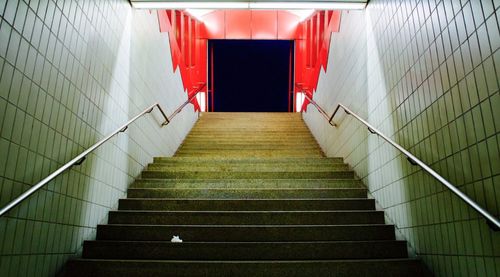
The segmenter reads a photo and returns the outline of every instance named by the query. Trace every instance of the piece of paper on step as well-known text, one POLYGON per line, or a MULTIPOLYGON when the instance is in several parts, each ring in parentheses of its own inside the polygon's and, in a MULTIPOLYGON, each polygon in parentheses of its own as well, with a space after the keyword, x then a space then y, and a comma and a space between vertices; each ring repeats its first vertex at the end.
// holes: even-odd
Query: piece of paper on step
POLYGON ((175 236, 175 234, 171 240, 171 242, 176 243, 182 243, 183 241, 179 236, 175 236))

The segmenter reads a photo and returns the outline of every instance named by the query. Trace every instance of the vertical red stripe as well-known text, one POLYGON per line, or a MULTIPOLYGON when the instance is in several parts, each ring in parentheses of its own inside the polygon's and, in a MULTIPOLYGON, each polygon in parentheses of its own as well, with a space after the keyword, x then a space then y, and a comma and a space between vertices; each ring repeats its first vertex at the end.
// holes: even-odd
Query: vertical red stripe
POLYGON ((214 53, 213 49, 214 47, 212 44, 211 51, 211 65, 210 63, 211 69, 211 110, 213 113, 214 109, 214 53))

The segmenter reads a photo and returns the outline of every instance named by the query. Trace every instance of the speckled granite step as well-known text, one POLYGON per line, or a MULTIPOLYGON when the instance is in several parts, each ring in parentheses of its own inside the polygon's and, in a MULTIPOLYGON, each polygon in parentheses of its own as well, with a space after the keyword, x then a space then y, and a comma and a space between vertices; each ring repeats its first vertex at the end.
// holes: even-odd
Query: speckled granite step
POLYGON ((72 276, 306 276, 431 276, 419 260, 407 257, 406 242, 395 239, 395 226, 385 223, 384 212, 375 209, 375 200, 367 198, 367 190, 342 158, 326 158, 299 115, 295 113, 204 113, 173 157, 155 157, 128 189, 126 199, 120 199, 118 210, 109 212, 108 224, 97 225, 96 241, 85 241, 83 248, 83 259, 74 259, 67 264, 65 275, 72 276), (179 236, 185 241, 181 243, 170 243, 172 236, 179 236))

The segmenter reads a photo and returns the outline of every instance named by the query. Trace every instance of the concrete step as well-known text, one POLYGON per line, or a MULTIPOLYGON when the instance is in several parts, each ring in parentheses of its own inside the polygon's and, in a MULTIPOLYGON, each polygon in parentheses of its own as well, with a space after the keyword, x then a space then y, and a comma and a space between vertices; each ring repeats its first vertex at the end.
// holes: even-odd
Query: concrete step
POLYGON ((290 141, 296 140, 309 139, 313 138, 310 132, 307 128, 302 129, 290 128, 280 128, 282 129, 270 128, 265 129, 263 128, 258 129, 256 128, 232 129, 223 129, 215 128, 207 129, 193 128, 190 134, 187 138, 191 138, 191 136, 204 136, 208 138, 213 140, 217 140, 223 138, 231 138, 240 137, 243 139, 255 138, 275 140, 290 141))
POLYGON ((324 154, 320 151, 304 151, 276 150, 272 151, 268 150, 248 150, 244 151, 234 150, 219 151, 213 150, 211 151, 207 150, 202 151, 190 151, 186 152, 178 151, 175 155, 179 157, 295 157, 299 158, 308 157, 320 157, 324 154))
POLYGON ((370 259, 342 260, 288 261, 284 260, 260 261, 195 261, 175 260, 169 261, 147 260, 113 260, 91 259, 77 259, 69 261, 66 276, 104 276, 109 277, 118 276, 122 277, 135 276, 213 276, 327 276, 335 276, 339 277, 346 276, 381 276, 385 277, 390 276, 430 276, 418 259, 370 259))
POLYGON ((302 225, 315 225, 372 224, 384 224, 384 214, 380 211, 368 211, 363 211, 110 211, 108 223, 113 224, 140 224, 187 225, 302 225))
POLYGON ((266 188, 289 189, 300 188, 304 189, 323 188, 365 188, 361 181, 354 179, 210 179, 206 180, 194 179, 136 179, 134 183, 131 184, 130 188, 200 188, 200 187, 209 189, 224 188, 238 189, 245 188, 266 188))
POLYGON ((260 172, 258 171, 267 172, 285 172, 289 171, 302 172, 331 171, 347 171, 351 168, 346 164, 288 164, 274 163, 276 164, 268 163, 228 163, 224 164, 222 163, 214 164, 210 163, 200 164, 175 164, 153 163, 148 165, 146 170, 156 171, 154 170, 171 171, 204 171, 227 172, 260 172))
POLYGON ((208 141, 204 142, 194 141, 184 141, 180 148, 185 150, 188 149, 224 149, 229 150, 237 148, 244 149, 266 149, 269 147, 283 148, 292 149, 316 149, 320 148, 318 144, 314 143, 297 142, 277 141, 261 141, 253 140, 251 141, 225 142, 215 141, 208 141))
POLYGON ((309 136, 297 137, 292 137, 276 136, 270 137, 254 136, 253 138, 249 138, 246 136, 242 136, 237 139, 233 136, 229 137, 228 136, 222 137, 216 137, 208 138, 205 136, 191 136, 184 139, 184 144, 189 143, 205 143, 210 142, 222 144, 227 143, 254 143, 258 144, 267 142, 272 143, 280 142, 300 145, 305 144, 317 144, 313 137, 309 136))
POLYGON ((141 210, 164 211, 236 211, 240 210, 249 211, 261 211, 270 210, 291 211, 310 210, 308 211, 321 210, 375 210, 375 201, 372 199, 256 199, 252 200, 232 199, 173 199, 129 198, 119 200, 119 210, 141 210))
POLYGON ((222 188, 224 189, 204 188, 174 189, 163 188, 132 188, 128 190, 127 198, 194 198, 217 199, 269 199, 296 198, 300 199, 305 198, 367 198, 367 188, 341 188, 301 189, 285 189, 281 188, 251 189, 244 188, 238 189, 222 188))
POLYGON ((108 225, 97 225, 97 240, 104 240, 154 241, 170 241, 173 235, 178 235, 186 241, 193 242, 251 242, 296 241, 346 241, 385 240, 395 240, 395 235, 394 226, 386 224, 360 224, 338 225, 182 225, 106 224, 108 225))
POLYGON ((302 141, 307 143, 311 143, 318 144, 311 135, 307 133, 296 133, 292 136, 286 135, 282 133, 255 133, 257 132, 239 133, 201 132, 191 133, 185 138, 185 142, 192 140, 205 142, 210 141, 216 142, 231 141, 285 141, 289 142, 296 141, 302 141))
POLYGON ((170 170, 165 169, 161 170, 145 170, 141 173, 142 178, 160 178, 185 179, 183 178, 192 179, 219 179, 223 178, 236 179, 240 178, 249 179, 253 177, 257 177, 261 179, 333 179, 338 178, 343 179, 350 178, 354 178, 354 172, 350 170, 342 170, 306 171, 302 172, 298 171, 238 171, 230 172, 212 171, 190 170, 170 170))
POLYGON ((215 158, 205 157, 153 157, 153 163, 158 164, 232 164, 236 163, 241 164, 263 164, 267 165, 276 164, 286 164, 284 165, 292 164, 309 165, 313 164, 316 165, 320 165, 343 164, 343 158, 339 157, 334 157, 296 158, 227 158, 221 158, 213 157, 215 158))
POLYGON ((190 146, 183 145, 179 150, 179 152, 198 151, 212 150, 221 151, 225 151, 236 150, 240 151, 251 150, 266 150, 270 151, 279 150, 296 151, 300 150, 305 151, 316 151, 321 148, 317 145, 300 145, 294 146, 282 144, 255 144, 239 145, 235 144, 231 145, 217 145, 208 143, 203 145, 188 145, 190 146))
POLYGON ((141 260, 145 259, 158 260, 232 260, 236 261, 245 260, 318 260, 341 259, 407 258, 406 241, 389 240, 391 241, 367 241, 317 242, 313 241, 307 242, 192 242, 174 243, 162 241, 85 241, 82 257, 90 259, 134 259, 141 260))

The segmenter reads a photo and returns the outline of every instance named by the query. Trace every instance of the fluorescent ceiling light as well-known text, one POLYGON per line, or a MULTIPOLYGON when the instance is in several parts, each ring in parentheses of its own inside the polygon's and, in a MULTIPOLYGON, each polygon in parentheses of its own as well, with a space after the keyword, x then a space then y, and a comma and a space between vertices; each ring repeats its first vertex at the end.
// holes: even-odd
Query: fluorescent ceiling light
POLYGON ((337 2, 252 2, 249 4, 251 9, 285 9, 289 10, 298 9, 304 9, 327 10, 343 10, 364 9, 367 3, 351 2, 353 3, 337 2))
POLYGON ((150 2, 140 1, 131 1, 134 8, 141 9, 282 9, 287 10, 304 9, 327 10, 331 10, 336 9, 341 10, 364 9, 367 3, 363 2, 288 2, 210 2, 181 2, 183 1, 174 2, 148 1, 150 2))

